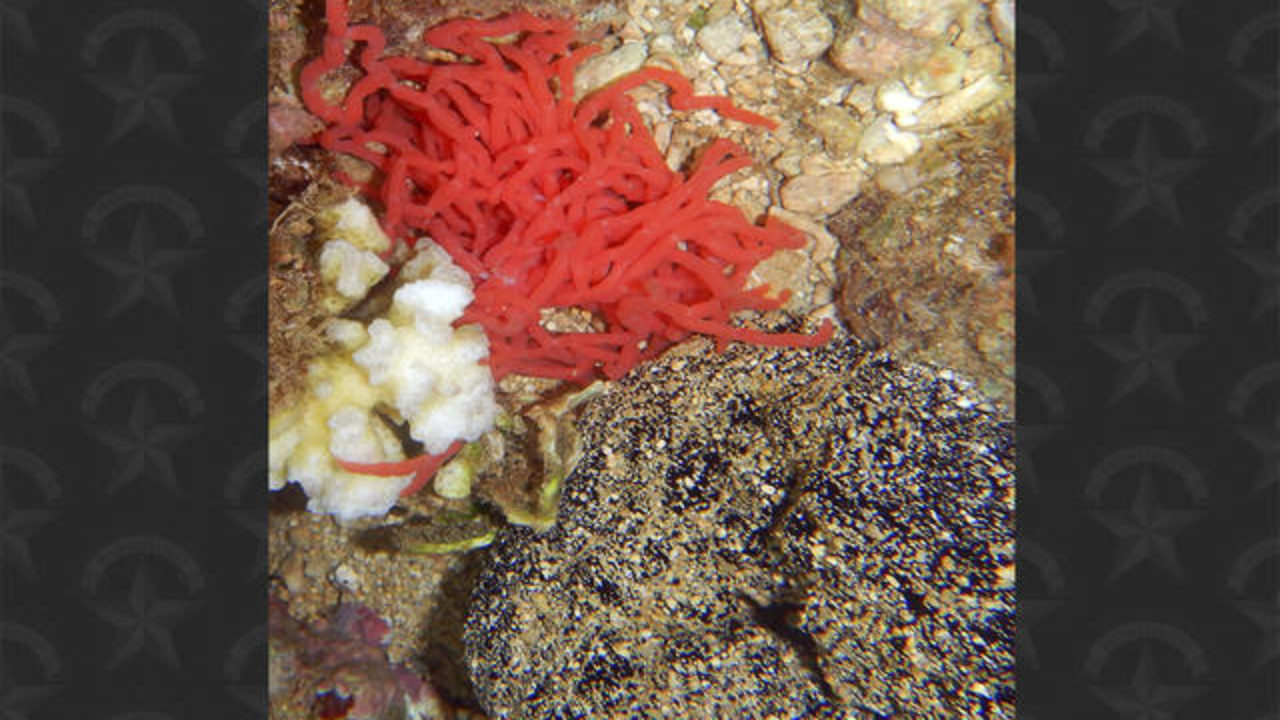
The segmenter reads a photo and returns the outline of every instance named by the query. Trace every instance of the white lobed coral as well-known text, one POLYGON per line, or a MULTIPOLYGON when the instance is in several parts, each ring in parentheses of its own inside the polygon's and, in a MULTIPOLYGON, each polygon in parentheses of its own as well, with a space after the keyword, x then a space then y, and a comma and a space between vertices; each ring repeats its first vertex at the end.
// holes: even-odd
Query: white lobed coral
MULTIPOLYGON (((391 305, 385 316, 366 323, 333 317, 325 330, 335 349, 309 363, 305 398, 292 408, 275 413, 270 421, 269 478, 272 489, 297 481, 309 497, 308 510, 335 515, 341 522, 385 514, 412 480, 412 475, 386 477, 361 474, 343 469, 337 460, 365 464, 404 460, 403 447, 388 423, 407 423, 408 433, 431 454, 443 453, 455 440, 474 441, 492 427, 498 412, 491 373, 481 362, 488 356, 488 340, 478 326, 451 327, 473 298, 470 278, 433 242, 421 240, 416 254, 401 268, 391 305)), ((319 216, 328 239, 319 258, 329 300, 339 296, 348 304, 361 300, 390 270, 377 256, 391 246, 367 207, 350 199, 319 216)))
POLYGON ((487 367, 478 363, 488 355, 487 339, 478 325, 454 329, 450 324, 460 316, 472 299, 471 287, 458 284, 450 265, 437 265, 426 278, 408 282, 396 291, 388 318, 374 320, 369 326, 370 341, 352 357, 367 373, 372 386, 381 388, 403 419, 409 420, 410 436, 422 443, 428 453, 441 454, 455 439, 475 440, 492 426, 498 410, 493 391, 493 381, 487 367))
POLYGON ((404 458, 400 443, 391 431, 369 411, 377 401, 377 395, 359 368, 338 352, 312 361, 308 371, 308 393, 301 403, 288 411, 277 413, 270 419, 269 464, 269 485, 276 490, 290 480, 298 482, 309 497, 308 510, 335 515, 343 522, 363 516, 385 513, 412 479, 411 475, 384 477, 362 475, 344 470, 334 459, 363 463, 392 461, 404 458))

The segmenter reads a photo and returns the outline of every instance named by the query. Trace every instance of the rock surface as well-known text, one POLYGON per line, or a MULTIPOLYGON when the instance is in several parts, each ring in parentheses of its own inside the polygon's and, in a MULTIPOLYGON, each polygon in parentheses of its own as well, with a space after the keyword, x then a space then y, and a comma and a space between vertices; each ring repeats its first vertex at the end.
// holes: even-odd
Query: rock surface
POLYGON ((859 3, 860 11, 864 14, 870 10, 878 11, 901 28, 928 37, 935 37, 943 33, 954 19, 966 10, 972 10, 976 4, 968 0, 863 0, 859 3))
POLYGON ((882 346, 897 357, 952 368, 974 380, 986 395, 1012 408, 1015 338, 1013 318, 1014 212, 1010 158, 1005 149, 1014 129, 1008 118, 973 129, 969 137, 933 146, 906 164, 883 168, 855 200, 829 219, 827 226, 841 243, 837 259, 839 315, 854 335, 882 346))
POLYGON ((608 53, 590 58, 578 68, 574 78, 575 96, 580 98, 596 90, 621 77, 637 70, 643 65, 648 56, 648 49, 645 44, 631 41, 608 53))
POLYGON ((857 195, 860 184, 860 178, 852 172, 837 173, 803 174, 789 179, 781 188, 780 195, 783 206, 788 210, 817 215, 824 215, 837 211, 857 195))
POLYGON ((707 355, 700 341, 664 357, 598 397, 583 413, 585 455, 566 482, 558 523, 543 535, 520 529, 504 531, 476 588, 465 634, 468 662, 477 697, 493 717, 891 717, 1013 718, 1013 440, 1010 422, 974 398, 973 388, 920 366, 904 366, 843 341, 815 350, 765 349, 734 345, 723 355, 707 355))
POLYGON ((740 18, 734 15, 727 15, 709 23, 697 32, 696 43, 715 61, 732 65, 741 65, 759 62, 759 53, 754 51, 758 48, 759 40, 740 18))
POLYGON ((900 129, 889 117, 882 117, 874 121, 864 132, 857 147, 859 152, 866 160, 879 164, 894 164, 903 162, 919 151, 922 144, 918 136, 913 132, 900 129))
POLYGON ((350 720, 378 720, 391 717, 435 720, 453 717, 433 688, 425 682, 419 669, 390 662, 383 646, 389 625, 365 606, 341 604, 331 616, 308 625, 291 616, 285 603, 273 593, 268 601, 270 658, 268 684, 273 711, 271 717, 297 717, 346 718, 350 720))
POLYGON ((856 116, 847 109, 836 106, 825 106, 818 108, 806 117, 806 123, 819 135, 829 155, 836 159, 850 157, 856 151, 862 130, 861 124, 856 116))
POLYGON ((925 54, 929 46, 926 42, 894 25, 890 20, 866 4, 859 7, 859 17, 848 25, 843 32, 836 37, 830 55, 833 65, 847 74, 866 82, 876 82, 889 77, 925 54))
POLYGON ((768 44, 774 55, 781 62, 787 64, 812 60, 820 56, 831 46, 834 35, 834 26, 818 7, 802 4, 785 6, 763 13, 760 17, 768 44))

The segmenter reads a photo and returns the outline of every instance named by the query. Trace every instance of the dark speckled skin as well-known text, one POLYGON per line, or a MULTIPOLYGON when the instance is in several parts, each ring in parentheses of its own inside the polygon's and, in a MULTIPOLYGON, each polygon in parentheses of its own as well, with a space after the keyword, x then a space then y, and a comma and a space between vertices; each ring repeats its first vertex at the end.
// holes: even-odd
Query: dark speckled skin
POLYGON ((467 656, 477 694, 492 716, 515 718, 592 717, 771 718, 814 717, 1013 718, 1013 438, 1011 421, 980 401, 975 390, 932 369, 904 366, 838 341, 818 350, 776 350, 735 345, 725 353, 671 355, 641 369, 594 401, 582 418, 587 452, 566 483, 557 525, 542 536, 519 528, 503 532, 476 589, 466 631, 467 656))

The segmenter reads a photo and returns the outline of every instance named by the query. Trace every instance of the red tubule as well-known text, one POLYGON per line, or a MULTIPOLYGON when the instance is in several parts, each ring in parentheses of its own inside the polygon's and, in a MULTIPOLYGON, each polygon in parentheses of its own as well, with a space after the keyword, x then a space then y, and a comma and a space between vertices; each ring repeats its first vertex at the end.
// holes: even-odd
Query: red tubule
POLYGON ((828 340, 834 332, 828 321, 816 334, 768 333, 731 325, 733 312, 776 309, 786 298, 768 296, 766 287, 743 288, 754 266, 778 249, 803 247, 804 235, 773 218, 760 227, 749 222, 737 207, 707 200, 715 181, 752 163, 742 147, 723 139, 709 144, 689 176, 670 170, 626 91, 652 81, 667 86, 674 110, 709 108, 728 118, 772 128, 773 121, 735 106, 727 97, 695 95, 689 81, 676 72, 647 66, 575 102, 572 91, 575 67, 599 49, 592 45, 573 48, 574 22, 519 12, 491 20, 457 19, 424 31, 422 42, 460 56, 456 62, 433 62, 387 53, 384 34, 372 25, 349 25, 346 0, 327 0, 323 54, 302 69, 301 86, 305 106, 327 125, 316 137, 325 149, 359 158, 378 168, 378 180, 364 185, 340 175, 381 206, 383 227, 395 240, 412 245, 425 236, 442 246, 475 280, 475 299, 461 322, 478 322, 490 337, 492 373, 499 379, 510 372, 582 382, 596 375, 617 379, 637 363, 698 332, 727 340, 782 346, 815 346, 828 340), (585 309, 594 320, 595 332, 554 332, 541 325, 544 309, 585 309), (351 63, 363 73, 332 104, 320 91, 326 76, 351 63))

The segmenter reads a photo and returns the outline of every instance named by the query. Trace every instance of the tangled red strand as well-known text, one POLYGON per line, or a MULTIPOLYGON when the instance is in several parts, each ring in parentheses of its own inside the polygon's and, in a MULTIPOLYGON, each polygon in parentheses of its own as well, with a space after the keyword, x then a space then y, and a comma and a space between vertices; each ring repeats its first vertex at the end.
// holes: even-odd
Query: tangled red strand
POLYGON ((376 26, 348 24, 346 0, 326 0, 328 28, 321 55, 301 71, 301 90, 308 109, 327 124, 317 141, 328 150, 360 158, 380 170, 379 180, 365 185, 341 176, 383 206, 382 223, 389 236, 411 245, 424 236, 441 245, 475 280, 475 300, 460 322, 478 322, 487 332, 495 379, 512 372, 581 382, 600 374, 614 379, 692 333, 767 345, 816 346, 832 337, 829 321, 816 334, 770 333, 732 326, 730 316, 740 310, 771 310, 786 299, 743 288, 754 266, 778 249, 802 247, 803 234, 772 218, 761 227, 748 222, 738 208, 706 199, 715 181, 752 163, 742 148, 724 139, 712 142, 688 176, 670 170, 627 91, 650 81, 666 85, 674 110, 709 108, 728 118, 771 128, 776 124, 721 97, 697 96, 687 78, 668 70, 644 67, 575 103, 573 95, 574 68, 599 49, 591 45, 570 50, 575 23, 518 13, 487 21, 460 18, 425 31, 423 42, 461 57, 454 63, 384 55, 386 39, 376 26), (544 309, 575 308, 590 313, 598 332, 554 332, 541 325, 544 309), (351 64, 362 73, 336 100, 324 95, 326 77, 351 64))

